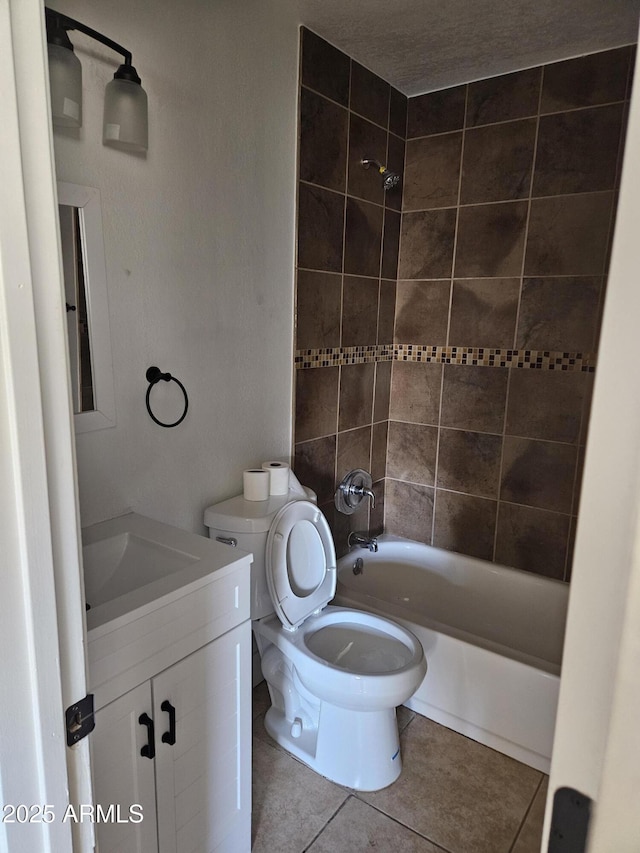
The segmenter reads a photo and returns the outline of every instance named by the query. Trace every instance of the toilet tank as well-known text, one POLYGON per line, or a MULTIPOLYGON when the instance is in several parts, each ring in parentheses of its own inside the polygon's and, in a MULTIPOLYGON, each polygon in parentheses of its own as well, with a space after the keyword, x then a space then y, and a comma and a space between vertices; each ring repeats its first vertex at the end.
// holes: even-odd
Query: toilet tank
POLYGON ((204 523, 209 531, 209 537, 221 541, 228 540, 236 542, 239 548, 252 553, 253 557, 251 568, 251 620, 259 619, 274 612, 266 581, 265 558, 267 536, 275 514, 286 504, 294 500, 306 499, 317 503, 317 497, 311 490, 305 489, 305 496, 296 491, 285 495, 273 496, 265 501, 247 501, 240 495, 205 508, 204 523))

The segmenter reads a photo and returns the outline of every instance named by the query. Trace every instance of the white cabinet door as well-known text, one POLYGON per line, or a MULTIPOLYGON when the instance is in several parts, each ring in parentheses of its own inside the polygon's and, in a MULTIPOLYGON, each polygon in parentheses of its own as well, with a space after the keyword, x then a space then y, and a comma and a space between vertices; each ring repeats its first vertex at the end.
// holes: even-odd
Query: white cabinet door
POLYGON ((148 728, 138 722, 142 712, 151 715, 152 710, 150 682, 146 682, 98 711, 96 715, 96 727, 90 736, 92 764, 95 772, 94 792, 97 821, 95 825, 99 853, 154 853, 158 850, 157 834, 154 768, 155 761, 141 754, 148 741, 148 728), (140 809, 130 810, 133 805, 142 807, 143 821, 137 821, 140 809))
POLYGON ((250 853, 251 777, 250 753, 251 735, 251 627, 247 621, 170 668, 152 680, 154 716, 156 723, 156 789, 160 853, 250 853), (171 709, 175 709, 175 744, 169 742, 171 709))

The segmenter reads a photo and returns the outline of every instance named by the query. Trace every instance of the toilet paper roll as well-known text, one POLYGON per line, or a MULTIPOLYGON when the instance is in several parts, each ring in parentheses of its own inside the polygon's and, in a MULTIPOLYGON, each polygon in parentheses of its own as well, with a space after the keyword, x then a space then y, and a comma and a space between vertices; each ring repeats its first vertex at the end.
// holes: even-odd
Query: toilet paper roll
POLYGON ((251 469, 243 471, 243 496, 245 500, 254 501, 263 501, 269 499, 270 480, 270 476, 269 472, 262 469, 251 469))
POLYGON ((284 495, 288 494, 289 488, 289 475, 290 467, 288 464, 275 460, 271 461, 262 462, 262 469, 268 472, 270 477, 270 485, 269 489, 270 495, 284 495))

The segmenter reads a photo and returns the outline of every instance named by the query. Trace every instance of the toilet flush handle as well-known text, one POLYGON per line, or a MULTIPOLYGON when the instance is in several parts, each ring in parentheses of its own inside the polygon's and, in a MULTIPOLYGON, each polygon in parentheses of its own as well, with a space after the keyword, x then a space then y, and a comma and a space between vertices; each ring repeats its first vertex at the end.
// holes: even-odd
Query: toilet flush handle
POLYGON ((230 537, 216 536, 215 539, 219 542, 226 545, 233 547, 237 547, 237 541, 234 537, 230 537))

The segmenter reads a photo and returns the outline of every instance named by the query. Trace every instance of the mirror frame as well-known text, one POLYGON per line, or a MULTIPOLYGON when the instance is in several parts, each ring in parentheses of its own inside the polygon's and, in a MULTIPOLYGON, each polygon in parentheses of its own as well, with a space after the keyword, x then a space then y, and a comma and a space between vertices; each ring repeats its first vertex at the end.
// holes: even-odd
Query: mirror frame
POLYGON ((84 272, 94 397, 94 410, 74 414, 75 432, 80 433, 112 427, 116 425, 115 399, 107 288, 107 284, 100 195, 97 189, 65 182, 57 181, 58 205, 72 206, 78 209, 82 248, 82 256, 84 272))

